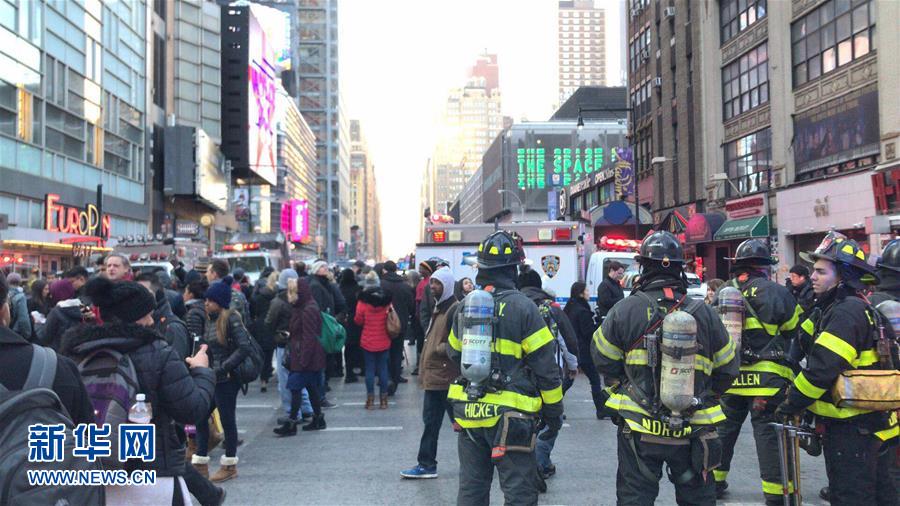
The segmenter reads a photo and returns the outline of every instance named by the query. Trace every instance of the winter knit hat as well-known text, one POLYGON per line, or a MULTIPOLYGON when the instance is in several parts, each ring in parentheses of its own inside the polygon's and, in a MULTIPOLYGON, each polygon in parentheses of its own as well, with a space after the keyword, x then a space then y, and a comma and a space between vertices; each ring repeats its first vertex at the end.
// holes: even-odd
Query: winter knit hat
POLYGON ((362 286, 364 290, 372 290, 376 289, 380 287, 380 280, 375 272, 369 272, 364 278, 362 286))
POLYGON ((286 290, 288 286, 288 281, 291 279, 298 279, 299 277, 297 273, 294 269, 284 269, 279 275, 277 283, 278 290, 286 290))
POLYGON ((50 285, 50 297, 54 304, 62 301, 71 299, 75 297, 76 291, 70 281, 65 279, 53 281, 50 285))
POLYGON ((156 307, 156 301, 153 295, 143 286, 135 282, 129 281, 114 282, 105 277, 96 277, 88 282, 85 286, 85 294, 99 307, 104 320, 110 320, 117 319, 126 323, 133 323, 153 312, 156 307))
POLYGON ((21 284, 22 280, 21 275, 15 272, 13 272, 6 276, 6 279, 8 283, 8 284, 17 286, 21 284))
POLYGON ((434 272, 434 267, 432 264, 427 261, 423 261, 419 263, 419 267, 424 269, 428 274, 429 275, 434 272))
POLYGON ((328 267, 328 264, 324 261, 318 261, 314 263, 313 263, 311 268, 309 272, 310 272, 311 275, 316 275, 319 270, 323 267, 328 267))
POLYGON ((226 277, 210 285, 205 294, 205 298, 209 301, 214 302, 224 309, 229 309, 232 296, 232 286, 234 279, 230 276, 226 276, 226 277))

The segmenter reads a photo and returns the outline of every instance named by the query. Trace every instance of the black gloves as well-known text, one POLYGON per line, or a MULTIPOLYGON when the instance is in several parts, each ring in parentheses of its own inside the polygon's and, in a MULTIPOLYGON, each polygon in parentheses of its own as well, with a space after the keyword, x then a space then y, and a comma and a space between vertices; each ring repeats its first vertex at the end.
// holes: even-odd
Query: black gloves
POLYGON ((800 414, 804 411, 804 408, 798 407, 786 400, 777 407, 774 415, 777 420, 784 422, 792 421, 800 414))
POLYGON ((550 440, 556 437, 562 427, 563 422, 561 416, 552 416, 548 417, 544 416, 543 420, 546 430, 539 435, 539 439, 545 441, 550 440))

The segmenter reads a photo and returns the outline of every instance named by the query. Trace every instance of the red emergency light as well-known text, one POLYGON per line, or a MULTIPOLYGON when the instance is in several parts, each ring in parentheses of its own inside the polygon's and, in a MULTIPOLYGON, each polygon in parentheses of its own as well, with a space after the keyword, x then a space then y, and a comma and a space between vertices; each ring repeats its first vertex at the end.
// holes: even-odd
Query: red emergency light
POLYGON ((446 230, 436 230, 432 232, 432 241, 442 243, 446 242, 447 238, 446 230))
POLYGON ((637 251, 640 247, 641 241, 637 240, 620 238, 615 238, 604 236, 600 238, 599 246, 601 250, 628 251, 637 251))
POLYGON ((132 253, 129 258, 131 262, 134 262, 139 260, 139 255, 136 253, 132 253))
POLYGON ((3 261, 3 263, 9 263, 12 261, 12 257, 8 256, 4 256, 2 259, 3 261))
POLYGON ((565 228, 556 228, 554 231, 554 239, 557 241, 567 241, 571 240, 572 236, 572 230, 567 227, 565 228))
POLYGON ((260 243, 238 243, 236 244, 231 244, 225 245, 223 249, 226 251, 231 251, 238 252, 258 250, 260 249, 260 243))

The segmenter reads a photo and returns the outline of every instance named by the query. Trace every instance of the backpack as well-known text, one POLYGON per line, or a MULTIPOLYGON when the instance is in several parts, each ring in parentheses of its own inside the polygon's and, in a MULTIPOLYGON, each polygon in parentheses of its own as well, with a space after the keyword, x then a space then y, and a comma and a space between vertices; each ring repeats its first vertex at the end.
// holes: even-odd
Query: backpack
POLYGON ((251 346, 251 351, 238 366, 235 370, 235 374, 241 383, 245 385, 251 383, 257 379, 263 369, 263 355, 261 347, 253 336, 247 330, 248 339, 251 346))
MULTIPOLYGON (((118 448, 118 425, 128 422, 129 409, 136 403, 136 396, 140 390, 137 373, 132 360, 129 356, 111 348, 101 348, 91 352, 78 363, 78 369, 94 409, 96 425, 110 424, 110 439, 113 448, 118 448)), ((123 468, 123 464, 114 457, 102 458, 105 468, 123 468)))
POLYGON ((337 353, 342 351, 347 337, 346 330, 331 314, 325 312, 321 312, 322 322, 322 327, 321 332, 318 338, 325 351, 326 354, 337 353))
POLYGON ((51 388, 56 375, 57 355, 50 349, 34 345, 34 354, 27 378, 21 391, 9 391, 0 384, 0 504, 14 506, 37 504, 76 504, 95 505, 104 504, 104 487, 33 487, 29 484, 27 470, 98 470, 102 467, 99 461, 91 463, 86 459, 73 457, 74 438, 70 437, 74 424, 56 393, 51 388), (63 447, 63 462, 28 463, 29 451, 27 442, 29 438, 29 424, 64 425, 67 435, 63 447))
POLYGON ((541 315, 544 321, 554 338, 553 344, 555 347, 555 354, 557 363, 561 368, 563 365, 562 349, 559 344, 560 334, 558 323, 552 312, 552 302, 548 299, 544 299, 538 306, 541 315))

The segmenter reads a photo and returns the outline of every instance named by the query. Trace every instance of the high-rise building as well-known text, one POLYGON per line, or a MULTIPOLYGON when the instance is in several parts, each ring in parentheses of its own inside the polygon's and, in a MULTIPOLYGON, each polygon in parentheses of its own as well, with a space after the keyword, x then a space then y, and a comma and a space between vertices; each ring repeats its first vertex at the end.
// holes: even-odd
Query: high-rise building
POLYGON ((605 19, 605 9, 594 7, 594 0, 560 0, 558 6, 558 56, 559 104, 563 104, 580 86, 605 86, 607 82, 606 68, 605 19))
POLYGON ((750 237, 767 238, 780 263, 775 273, 782 282, 801 251, 814 249, 829 230, 841 231, 875 253, 900 227, 890 219, 900 208, 896 182, 900 176, 900 159, 897 155, 900 127, 900 59, 883 57, 900 51, 900 39, 896 30, 878 29, 879 21, 898 18, 900 3, 880 0, 787 2, 722 0, 712 9, 698 8, 696 2, 654 3, 647 0, 629 1, 629 90, 634 111, 630 127, 638 173, 642 175, 641 195, 654 195, 654 217, 661 227, 683 235, 686 254, 708 278, 728 276, 727 260, 742 241, 750 237))
POLYGON ((317 209, 319 236, 324 255, 333 260, 339 257, 339 244, 349 239, 349 147, 345 139, 342 145, 341 134, 347 130, 346 123, 341 121, 338 73, 338 0, 299 0, 299 45, 298 49, 300 109, 316 136, 319 174, 317 190, 319 198, 317 209))
POLYGON ((147 51, 150 9, 144 0, 117 3, 32 1, 3 2, 0 34, 0 136, 0 249, 3 253, 0 269, 14 268, 25 274, 34 267, 47 274, 88 261, 90 252, 97 252, 109 235, 146 234, 149 210, 148 145, 148 103, 151 99, 147 82, 151 62, 147 51), (103 184, 103 202, 97 202, 97 185, 103 184), (88 221, 77 219, 83 212, 88 221))
POLYGON ((488 83, 500 74, 496 66, 496 55, 483 55, 473 68, 465 86, 452 90, 447 100, 439 142, 432 159, 434 170, 433 188, 434 204, 433 213, 445 213, 449 207, 449 203, 455 200, 469 179, 481 164, 481 157, 503 126, 503 117, 501 113, 501 97, 499 88, 490 88, 488 83))
POLYGON ((377 195, 376 180, 374 172, 375 168, 359 120, 350 120, 349 136, 350 140, 350 208, 351 232, 348 257, 362 259, 380 259, 380 203, 377 195))

